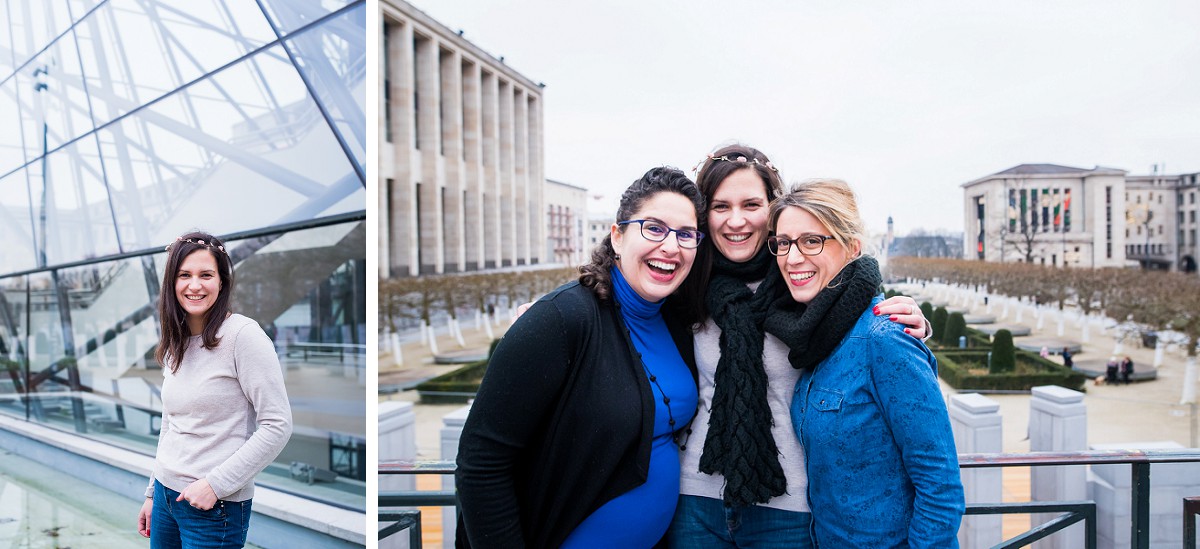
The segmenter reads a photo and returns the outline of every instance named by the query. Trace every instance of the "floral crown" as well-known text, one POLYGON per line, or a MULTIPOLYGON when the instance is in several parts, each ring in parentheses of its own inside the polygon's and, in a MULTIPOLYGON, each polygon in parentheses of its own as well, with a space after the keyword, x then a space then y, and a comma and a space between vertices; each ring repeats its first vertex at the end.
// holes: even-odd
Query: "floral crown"
POLYGON ((693 173, 698 172, 699 168, 708 161, 722 161, 729 162, 752 163, 766 168, 778 174, 778 169, 769 161, 761 161, 756 158, 748 158, 743 155, 739 155, 732 157, 726 155, 716 156, 710 153, 692 168, 693 173))
POLYGON ((175 242, 165 247, 165 251, 170 251, 171 247, 178 243, 184 242, 197 245, 203 246, 211 251, 215 249, 228 256, 228 253, 222 245, 214 245, 216 242, 207 242, 203 240, 188 238, 186 239, 181 236, 176 238, 175 242))

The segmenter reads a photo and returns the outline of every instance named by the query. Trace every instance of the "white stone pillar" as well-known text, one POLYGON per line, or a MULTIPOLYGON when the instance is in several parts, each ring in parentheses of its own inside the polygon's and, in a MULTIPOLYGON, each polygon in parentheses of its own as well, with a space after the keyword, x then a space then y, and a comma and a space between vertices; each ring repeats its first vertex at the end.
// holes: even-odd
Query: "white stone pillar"
MULTIPOLYGON (((387 401, 379 404, 378 410, 379 418, 379 461, 415 460, 417 454, 415 416, 412 402, 387 401)), ((411 475, 381 475, 379 481, 379 491, 415 490, 415 478, 411 475)))
MULTIPOLYGON (((1002 418, 998 411, 1000 406, 996 401, 976 393, 957 394, 951 397, 949 412, 956 448, 959 453, 999 453, 1003 451, 1002 436, 1002 418)), ((998 467, 965 469, 961 471, 966 501, 970 503, 999 503, 1003 501, 1002 486, 1002 470, 998 467)), ((964 516, 958 535, 960 546, 964 549, 987 548, 1003 541, 1002 520, 1001 515, 981 515, 977 516, 964 516)))
MULTIPOLYGON (((449 461, 456 460, 462 430, 470 409, 470 403, 468 405, 443 416, 443 427, 441 431, 441 459, 449 461)), ((456 509, 452 507, 443 507, 443 546, 448 549, 452 549, 455 545, 456 518, 456 509)), ((445 475, 442 481, 442 490, 451 491, 455 489, 455 483, 453 475, 445 475)))
MULTIPOLYGON (((1029 434, 1031 451, 1084 451, 1087 447, 1087 415, 1082 393, 1057 386, 1033 387, 1030 403, 1029 434)), ((1031 501, 1062 501, 1087 499, 1086 469, 1082 466, 1036 466, 1031 468, 1031 501)), ((1085 525, 1079 523, 1034 544, 1035 549, 1073 549, 1084 546, 1085 525)), ((1032 515, 1032 525, 1040 525, 1056 517, 1059 513, 1041 513, 1032 515)))
MULTIPOLYGON (((1200 463, 1155 464, 1151 468, 1150 547, 1182 547, 1182 519, 1178 504, 1182 499, 1200 493, 1200 463)), ((1090 491, 1097 504, 1097 542, 1099 547, 1125 549, 1130 547, 1130 532, 1132 516, 1132 467, 1127 464, 1092 465, 1088 481, 1090 491)), ((1092 450, 1170 450, 1184 448, 1181 444, 1171 441, 1156 442, 1104 444, 1091 445, 1092 450)))

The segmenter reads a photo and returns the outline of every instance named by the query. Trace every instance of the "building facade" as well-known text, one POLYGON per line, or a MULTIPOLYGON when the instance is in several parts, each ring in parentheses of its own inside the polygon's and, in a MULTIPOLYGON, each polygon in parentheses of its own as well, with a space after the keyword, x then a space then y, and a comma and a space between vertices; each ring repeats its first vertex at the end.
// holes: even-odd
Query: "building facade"
POLYGON ((545 183, 544 195, 547 213, 546 223, 547 235, 545 255, 547 262, 560 264, 572 267, 580 265, 586 260, 585 223, 587 213, 588 189, 553 180, 548 179, 545 183))
POLYGON ((1197 233, 1200 228, 1197 221, 1197 194, 1200 189, 1198 174, 1160 175, 1128 176, 1126 180, 1126 255, 1145 268, 1193 273, 1197 271, 1197 233))
MULTIPOLYGON (((365 349, 366 213, 365 164, 366 0, 329 3, 249 0, 137 2, 122 0, 43 2, 0 0, 0 235, 0 362, 8 373, 0 383, 0 419, 33 428, 57 430, 84 441, 98 440, 141 456, 154 455, 162 411, 162 368, 153 358, 158 339, 157 301, 166 257, 164 247, 185 231, 199 228, 224 238, 235 265, 235 311, 257 320, 276 341, 293 407, 296 432, 278 460, 257 478, 261 488, 316 501, 333 515, 351 509, 365 510, 365 358, 339 363, 297 352, 316 342, 365 349), (335 481, 314 483, 304 479, 304 471, 337 472, 335 481)), ((268 535, 302 544, 363 541, 363 530, 338 538, 291 538, 285 530, 251 529, 251 542, 262 544, 268 535)), ((10 431, 0 428, 0 442, 12 440, 10 431)))
POLYGON ((403 0, 382 0, 383 46, 380 86, 379 277, 388 277, 461 272, 548 262, 546 243, 542 106, 542 86, 522 75, 403 0))
POLYGON ((1025 164, 963 184, 965 231, 963 257, 988 261, 1017 262, 1086 267, 1120 267, 1126 265, 1125 210, 1126 174, 1123 170, 1099 167, 1086 169, 1047 164, 1025 164))

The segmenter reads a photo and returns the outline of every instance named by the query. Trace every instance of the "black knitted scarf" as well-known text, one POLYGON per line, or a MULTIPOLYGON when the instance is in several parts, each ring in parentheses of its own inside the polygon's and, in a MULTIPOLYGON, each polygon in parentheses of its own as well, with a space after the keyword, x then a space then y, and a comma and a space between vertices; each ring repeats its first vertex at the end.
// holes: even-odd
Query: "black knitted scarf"
POLYGON ((851 262, 823 289, 807 304, 797 303, 785 289, 770 306, 764 325, 767 332, 776 336, 790 347, 789 360, 795 368, 814 368, 832 353, 851 329, 879 291, 882 281, 877 260, 865 255, 851 262))
POLYGON ((782 289, 782 277, 765 245, 754 258, 744 263, 736 263, 714 253, 713 275, 708 288, 707 305, 712 318, 721 331, 719 342, 720 356, 714 378, 715 384, 708 430, 699 464, 700 471, 709 474, 719 473, 726 479, 722 497, 727 504, 742 506, 764 502, 786 491, 786 478, 779 462, 777 446, 771 433, 773 419, 767 398, 768 379, 763 366, 764 322, 772 302, 782 289), (761 278, 765 272, 766 277, 754 293, 746 285, 761 278))

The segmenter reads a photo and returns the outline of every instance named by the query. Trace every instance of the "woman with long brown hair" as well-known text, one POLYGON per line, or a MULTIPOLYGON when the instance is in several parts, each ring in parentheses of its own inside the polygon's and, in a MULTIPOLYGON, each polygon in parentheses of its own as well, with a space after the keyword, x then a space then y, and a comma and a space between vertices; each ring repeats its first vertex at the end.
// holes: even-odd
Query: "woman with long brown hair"
POLYGON ((223 241, 209 234, 190 231, 167 247, 168 255, 158 302, 161 336, 155 359, 165 368, 161 396, 163 412, 154 469, 138 519, 139 533, 150 538, 152 549, 203 546, 225 549, 244 546, 254 492, 254 477, 275 459, 289 440, 293 425, 281 369, 272 342, 254 320, 230 311, 234 281, 232 262, 223 241))

